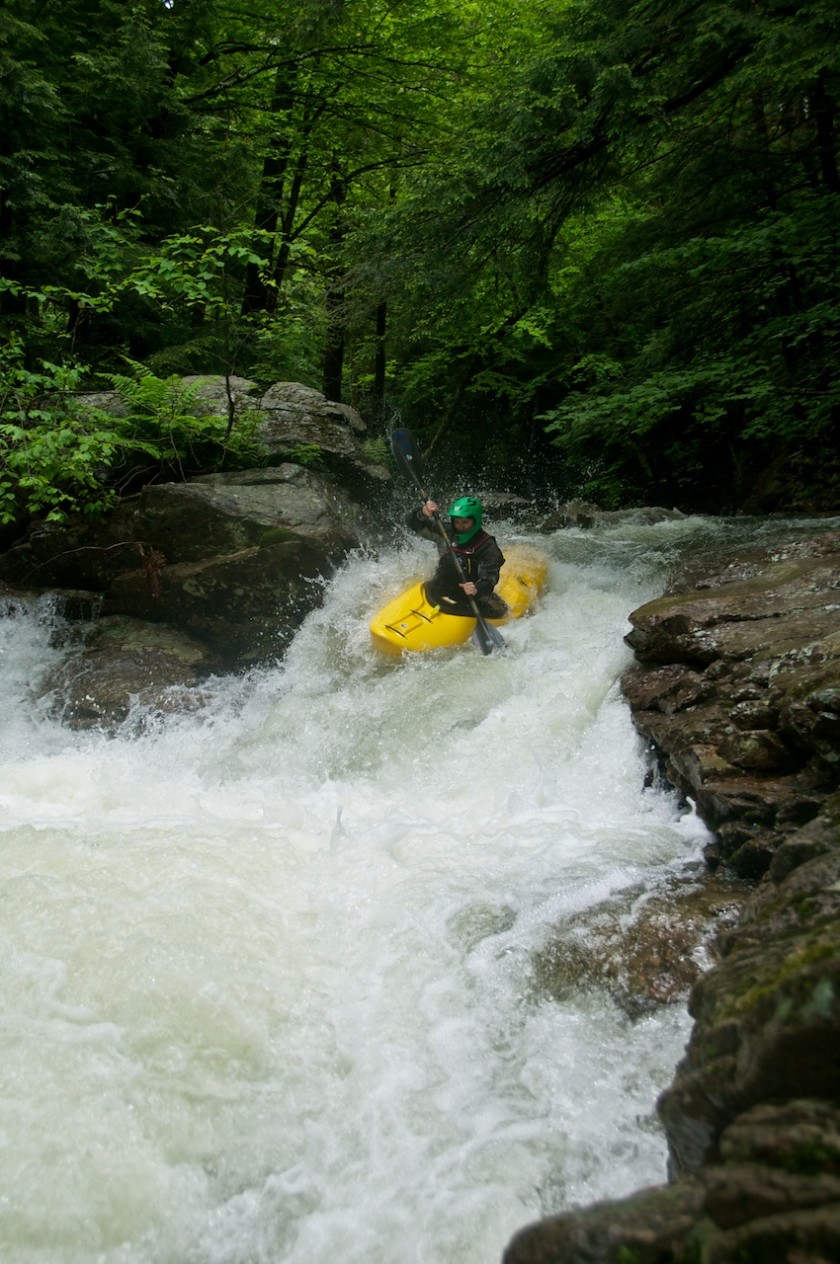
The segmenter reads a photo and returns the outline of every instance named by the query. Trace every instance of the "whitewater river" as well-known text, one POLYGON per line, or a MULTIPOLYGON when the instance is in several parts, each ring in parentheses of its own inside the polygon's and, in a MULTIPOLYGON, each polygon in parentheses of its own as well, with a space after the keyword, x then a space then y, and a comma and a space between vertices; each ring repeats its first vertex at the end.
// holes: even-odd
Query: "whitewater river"
POLYGON ((707 834, 672 796, 644 787, 646 763, 616 682, 631 653, 622 642, 630 610, 661 590, 666 559, 705 525, 696 520, 539 537, 551 560, 550 588, 536 614, 506 630, 509 652, 484 659, 473 647, 403 662, 374 656, 366 628, 372 612, 434 561, 431 547, 417 540, 353 557, 298 635, 284 664, 243 678, 212 681, 202 712, 144 724, 136 717, 124 735, 73 734, 49 718, 33 689, 61 655, 48 605, 0 621, 3 690, 0 786, 0 1260, 17 1264, 494 1264, 514 1231, 535 1217, 665 1179, 665 1148, 653 1108, 688 1038, 689 1020, 681 1004, 633 1022, 600 990, 560 1003, 539 995, 532 961, 564 921, 627 887, 655 887, 698 861, 707 834))

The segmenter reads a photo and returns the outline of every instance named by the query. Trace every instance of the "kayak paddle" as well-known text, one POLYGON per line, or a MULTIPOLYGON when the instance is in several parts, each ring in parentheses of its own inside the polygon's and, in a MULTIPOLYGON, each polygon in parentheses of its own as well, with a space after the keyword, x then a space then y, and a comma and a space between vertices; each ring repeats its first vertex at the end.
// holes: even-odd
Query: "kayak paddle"
MULTIPOLYGON (((399 470, 414 482, 425 504, 430 498, 422 485, 422 466, 419 446, 411 431, 399 428, 390 435, 390 448, 399 470)), ((477 625, 473 638, 483 654, 488 655, 495 649, 504 649, 507 645, 498 630, 486 621, 480 612, 474 597, 467 597, 469 604, 477 625)), ((432 516, 447 549, 451 550, 451 541, 437 512, 432 516)), ((451 554, 461 582, 466 582, 461 562, 453 550, 451 554)))

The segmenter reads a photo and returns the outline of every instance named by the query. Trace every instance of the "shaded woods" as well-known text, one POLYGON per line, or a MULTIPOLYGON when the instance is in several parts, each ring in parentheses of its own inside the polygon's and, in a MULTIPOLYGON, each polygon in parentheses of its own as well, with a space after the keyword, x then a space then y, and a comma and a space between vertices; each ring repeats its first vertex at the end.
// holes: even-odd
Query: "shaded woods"
POLYGON ((0 510, 6 523, 107 509, 115 496, 155 478, 228 468, 250 441, 233 426, 192 441, 189 408, 176 398, 172 431, 162 385, 186 374, 242 375, 263 383, 297 380, 358 407, 375 429, 409 423, 442 460, 475 473, 500 469, 524 491, 584 496, 608 508, 653 502, 702 511, 824 510, 836 505, 838 304, 837 13, 834 3, 545 0, 525 6, 509 0, 301 0, 243 5, 216 0, 7 1, 0 10, 0 294, 3 329, 0 510), (113 387, 115 375, 154 396, 137 426, 75 413, 73 392, 113 387))

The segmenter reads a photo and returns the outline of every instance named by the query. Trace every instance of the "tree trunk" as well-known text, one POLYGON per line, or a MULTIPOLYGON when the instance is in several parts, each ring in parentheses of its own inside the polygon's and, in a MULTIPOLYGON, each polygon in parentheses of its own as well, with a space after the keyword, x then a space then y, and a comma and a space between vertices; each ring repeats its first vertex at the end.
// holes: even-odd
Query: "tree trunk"
MULTIPOLYGON (((263 159, 261 175, 255 202, 254 221, 255 229, 272 233, 276 232, 280 216, 284 187, 291 151, 289 124, 293 102, 292 91, 294 75, 288 66, 280 66, 276 73, 271 109, 272 116, 276 121, 273 138, 269 144, 263 159)), ((270 310, 275 301, 272 289, 264 282, 259 265, 250 262, 246 268, 241 309, 243 315, 258 311, 270 310)))
POLYGON ((813 95, 813 104, 816 126, 821 175, 825 187, 832 193, 840 193, 840 176, 838 170, 834 119, 835 115, 835 104, 826 87, 826 73, 824 69, 818 78, 813 95))
POLYGON ((374 362, 374 377, 372 395, 372 404, 375 416, 380 420, 384 417, 387 361, 386 348, 387 316, 387 304, 383 302, 376 309, 376 338, 374 362))
POLYGON ((340 401, 342 397, 343 368, 346 345, 346 322, 344 269, 340 254, 345 234, 343 208, 347 192, 346 182, 334 163, 330 195, 334 210, 329 235, 332 259, 328 274, 326 296, 327 330, 323 366, 323 391, 327 399, 340 401))

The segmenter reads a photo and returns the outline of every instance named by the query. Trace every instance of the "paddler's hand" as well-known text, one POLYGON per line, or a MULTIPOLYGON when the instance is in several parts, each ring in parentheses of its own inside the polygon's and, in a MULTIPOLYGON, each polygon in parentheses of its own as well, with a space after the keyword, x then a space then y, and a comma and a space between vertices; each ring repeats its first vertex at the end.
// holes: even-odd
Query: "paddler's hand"
POLYGON ((467 596, 474 597, 477 595, 477 589, 475 583, 471 581, 468 581, 459 585, 467 596))
POLYGON ((439 506, 432 500, 427 500, 421 508, 422 515, 428 519, 432 519, 437 511, 439 506))

